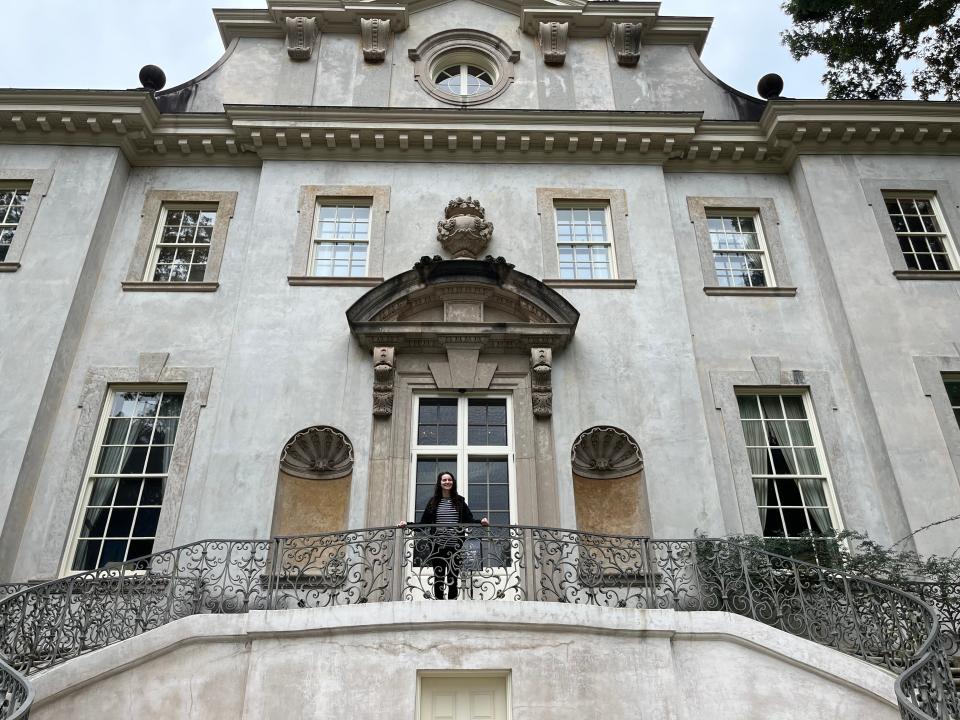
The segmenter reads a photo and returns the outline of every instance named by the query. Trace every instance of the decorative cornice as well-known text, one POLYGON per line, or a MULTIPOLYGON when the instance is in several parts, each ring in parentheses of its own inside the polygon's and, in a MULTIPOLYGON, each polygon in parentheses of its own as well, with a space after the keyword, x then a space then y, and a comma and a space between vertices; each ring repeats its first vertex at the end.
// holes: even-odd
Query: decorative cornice
POLYGON ((338 0, 268 0, 268 9, 231 10, 217 9, 213 11, 223 43, 225 47, 234 39, 239 37, 282 38, 287 37, 286 18, 301 18, 312 20, 319 31, 327 32, 360 34, 362 30, 362 19, 380 19, 390 21, 390 29, 395 32, 404 31, 408 25, 408 12, 406 4, 386 2, 342 2, 338 0))
POLYGON ((708 121, 699 113, 419 108, 367 108, 227 105, 223 113, 161 114, 150 94, 142 91, 0 90, 0 143, 118 147, 130 163, 137 166, 257 166, 264 160, 364 160, 477 163, 654 164, 671 171, 726 171, 783 173, 802 155, 960 155, 960 103, 892 101, 771 100, 759 122, 708 121))

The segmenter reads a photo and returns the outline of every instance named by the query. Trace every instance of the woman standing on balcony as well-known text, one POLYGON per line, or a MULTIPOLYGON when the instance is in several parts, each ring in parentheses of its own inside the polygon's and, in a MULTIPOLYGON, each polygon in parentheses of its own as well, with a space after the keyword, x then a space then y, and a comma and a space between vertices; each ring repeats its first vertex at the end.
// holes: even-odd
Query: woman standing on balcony
MULTIPOLYGON (((433 495, 427 503, 420 519, 419 525, 437 525, 431 532, 432 540, 427 557, 434 571, 433 591, 435 599, 444 599, 443 589, 447 587, 447 599, 454 600, 458 595, 458 577, 462 560, 459 551, 465 540, 465 530, 447 526, 453 526, 477 522, 463 497, 457 492, 455 476, 447 471, 439 473, 433 495)), ((484 517, 478 522, 483 526, 489 526, 488 518, 484 517)), ((407 527, 406 521, 402 521, 398 527, 407 527)))

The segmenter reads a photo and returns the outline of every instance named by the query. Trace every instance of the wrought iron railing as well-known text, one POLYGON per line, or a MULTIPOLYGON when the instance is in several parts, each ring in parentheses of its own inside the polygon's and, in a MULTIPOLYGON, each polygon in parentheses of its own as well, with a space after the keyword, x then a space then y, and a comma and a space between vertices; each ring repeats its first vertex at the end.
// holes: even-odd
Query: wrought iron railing
POLYGON ((0 720, 27 720, 29 715, 34 693, 33 689, 27 680, 22 675, 0 659, 0 720))
POLYGON ((903 717, 913 720, 960 719, 960 702, 952 683, 935 612, 916 597, 886 585, 728 541, 707 539, 668 540, 602 535, 536 527, 418 526, 403 528, 376 528, 329 534, 256 540, 210 540, 168 550, 137 560, 25 588, 0 601, 0 651, 18 671, 29 674, 190 615, 346 605, 457 596, 485 600, 561 602, 609 607, 733 612, 858 657, 897 673, 896 691, 903 717))

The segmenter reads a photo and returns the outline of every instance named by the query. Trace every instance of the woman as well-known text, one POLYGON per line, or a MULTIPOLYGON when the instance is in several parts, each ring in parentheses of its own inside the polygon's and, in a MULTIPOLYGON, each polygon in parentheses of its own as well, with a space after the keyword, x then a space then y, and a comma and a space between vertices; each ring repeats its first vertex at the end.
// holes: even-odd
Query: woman
MULTIPOLYGON (((464 498, 457 491, 455 477, 451 472, 439 472, 433 495, 427 503, 418 524, 438 526, 431 533, 433 540, 429 555, 429 559, 434 571, 433 591, 436 599, 443 599, 443 589, 447 587, 447 599, 454 600, 458 595, 458 577, 462 559, 458 552, 462 546, 465 538, 462 530, 442 527, 462 524, 475 523, 475 519, 464 498)), ((479 521, 482 526, 489 526, 488 518, 484 517, 479 521)), ((407 527, 407 522, 400 522, 398 527, 407 527)))

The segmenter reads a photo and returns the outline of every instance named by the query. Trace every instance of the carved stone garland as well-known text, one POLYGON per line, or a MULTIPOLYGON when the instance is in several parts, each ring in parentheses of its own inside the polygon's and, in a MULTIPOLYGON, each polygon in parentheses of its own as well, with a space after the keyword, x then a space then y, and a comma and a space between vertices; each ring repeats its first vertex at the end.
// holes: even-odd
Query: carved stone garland
POLYGON ((552 414, 552 350, 548 348, 532 348, 531 353, 531 388, 532 408, 534 416, 538 418, 549 418, 552 414))
POLYGON ((437 241, 455 258, 463 258, 476 259, 485 250, 491 239, 494 227, 492 223, 485 220, 485 211, 478 201, 469 196, 465 198, 459 197, 449 202, 445 210, 445 219, 439 222, 437 228, 437 241))
POLYGON ((361 18, 361 35, 363 56, 366 62, 375 63, 383 62, 386 55, 387 44, 390 34, 390 19, 361 18))
POLYGON ((640 448, 630 435, 615 427, 603 426, 595 426, 581 433, 574 442, 571 452, 571 460, 574 472, 583 477, 597 479, 614 479, 634 474, 643 469, 643 461, 640 448))
POLYGON ((305 17, 285 17, 286 44, 289 57, 294 60, 308 60, 311 56, 319 34, 316 19, 305 17))
POLYGON ((539 39, 544 63, 548 65, 563 65, 566 57, 569 22, 550 21, 552 22, 539 22, 539 39))
POLYGON ((395 366, 395 351, 393 347, 376 347, 373 354, 374 368, 373 401, 373 416, 388 417, 392 415, 394 396, 395 366))
POLYGON ((344 477, 352 471, 354 460, 352 444, 346 436, 334 428, 326 426, 314 426, 297 433, 285 446, 280 461, 281 471, 299 478, 314 480, 326 480, 344 477))
POLYGON ((641 44, 642 23, 616 22, 612 24, 610 38, 619 65, 631 67, 636 66, 639 60, 639 55, 641 44))

